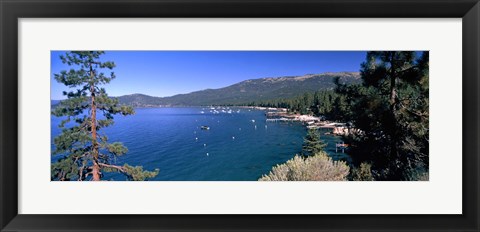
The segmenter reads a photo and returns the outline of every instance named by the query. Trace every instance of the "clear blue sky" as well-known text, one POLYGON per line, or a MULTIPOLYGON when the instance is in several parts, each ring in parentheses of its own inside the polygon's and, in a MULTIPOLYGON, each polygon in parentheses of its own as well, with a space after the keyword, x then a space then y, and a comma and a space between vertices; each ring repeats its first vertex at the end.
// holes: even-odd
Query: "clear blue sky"
MULTIPOLYGON (((357 51, 353 52, 339 51, 328 52, 322 51, 107 51, 102 57, 102 61, 114 61, 116 65, 114 69, 117 78, 105 87, 110 96, 119 96, 128 94, 139 93, 161 97, 211 88, 214 89, 228 86, 244 80, 268 77, 294 76, 327 72, 352 71, 359 71, 361 62, 365 60, 366 52, 357 51)), ((59 57, 64 51, 51 51, 51 99, 65 99, 61 92, 69 89, 65 86, 56 82, 53 77, 55 73, 70 69, 67 65, 62 63, 59 57)))

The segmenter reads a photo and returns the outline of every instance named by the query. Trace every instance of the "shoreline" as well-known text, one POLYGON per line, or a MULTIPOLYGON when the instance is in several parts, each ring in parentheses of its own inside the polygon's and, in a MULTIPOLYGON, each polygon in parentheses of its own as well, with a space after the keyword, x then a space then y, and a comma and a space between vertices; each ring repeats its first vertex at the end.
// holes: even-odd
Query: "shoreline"
POLYGON ((203 110, 214 110, 213 113, 228 113, 226 112, 215 111, 218 110, 227 110, 233 108, 267 111, 265 113, 266 118, 266 122, 299 122, 305 125, 307 129, 332 129, 332 131, 326 133, 326 135, 330 134, 338 136, 347 135, 351 133, 356 133, 360 132, 357 129, 348 127, 346 123, 324 120, 320 117, 310 115, 294 114, 289 113, 287 108, 264 107, 256 106, 146 106, 142 107, 134 107, 134 109, 166 108, 200 108, 203 110))

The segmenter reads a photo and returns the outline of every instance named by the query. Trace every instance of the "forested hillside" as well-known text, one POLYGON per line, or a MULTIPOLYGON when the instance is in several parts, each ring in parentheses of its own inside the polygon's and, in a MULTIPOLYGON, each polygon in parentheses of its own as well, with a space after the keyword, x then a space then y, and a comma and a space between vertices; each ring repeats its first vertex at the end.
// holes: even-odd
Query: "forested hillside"
POLYGON ((338 73, 310 74, 302 76, 294 76, 271 78, 265 78, 246 80, 230 86, 218 89, 208 89, 185 94, 180 94, 169 97, 154 97, 142 94, 135 94, 122 96, 118 97, 120 103, 136 107, 173 106, 191 106, 214 105, 247 105, 270 101, 270 100, 294 98, 305 93, 313 93, 320 90, 333 90, 335 86, 334 80, 338 77, 341 84, 356 84, 361 82, 360 74, 356 72, 340 72, 338 73))

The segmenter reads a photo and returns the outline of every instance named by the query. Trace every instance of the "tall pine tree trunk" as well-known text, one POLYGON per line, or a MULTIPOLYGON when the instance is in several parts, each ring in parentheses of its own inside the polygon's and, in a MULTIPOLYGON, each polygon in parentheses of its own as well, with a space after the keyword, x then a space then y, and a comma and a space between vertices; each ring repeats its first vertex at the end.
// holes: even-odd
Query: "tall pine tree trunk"
MULTIPOLYGON (((397 147, 398 141, 397 130, 397 126, 396 113, 397 107, 398 101, 397 103, 398 98, 397 93, 396 79, 397 79, 395 71, 395 67, 396 68, 394 64, 395 60, 395 52, 393 52, 391 57, 391 61, 390 88, 390 103, 391 125, 391 139, 390 144, 391 148, 391 158, 393 158, 395 163, 398 158, 398 151, 397 147)), ((395 165, 395 169, 397 167, 396 163, 395 165)))
POLYGON ((92 169, 93 181, 100 181, 100 169, 98 163, 98 146, 97 141, 96 120, 96 112, 95 93, 94 78, 94 74, 91 63, 90 66, 91 84, 90 88, 91 96, 91 123, 92 145, 93 165, 92 169))

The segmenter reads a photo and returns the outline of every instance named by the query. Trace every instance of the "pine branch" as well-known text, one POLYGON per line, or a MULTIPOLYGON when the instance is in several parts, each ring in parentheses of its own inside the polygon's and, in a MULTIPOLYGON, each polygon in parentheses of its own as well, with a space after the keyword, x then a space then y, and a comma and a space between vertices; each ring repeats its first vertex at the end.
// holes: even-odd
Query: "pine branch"
POLYGON ((125 169, 121 166, 108 164, 102 163, 98 163, 99 166, 106 168, 112 168, 117 170, 124 174, 126 174, 126 173, 125 169))

